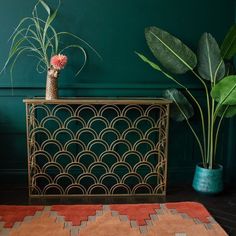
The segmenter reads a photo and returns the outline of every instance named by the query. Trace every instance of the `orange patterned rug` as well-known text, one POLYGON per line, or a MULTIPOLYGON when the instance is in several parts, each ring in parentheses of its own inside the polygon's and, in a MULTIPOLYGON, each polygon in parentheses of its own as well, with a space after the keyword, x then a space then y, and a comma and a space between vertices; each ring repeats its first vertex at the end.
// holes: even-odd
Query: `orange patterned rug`
POLYGON ((195 202, 182 202, 178 203, 154 204, 142 204, 98 205, 64 205, 42 206, 18 206, 0 205, 0 236, 136 236, 140 235, 145 236, 203 236, 207 235, 216 236, 220 236, 227 235, 224 231, 210 215, 203 205, 195 202))

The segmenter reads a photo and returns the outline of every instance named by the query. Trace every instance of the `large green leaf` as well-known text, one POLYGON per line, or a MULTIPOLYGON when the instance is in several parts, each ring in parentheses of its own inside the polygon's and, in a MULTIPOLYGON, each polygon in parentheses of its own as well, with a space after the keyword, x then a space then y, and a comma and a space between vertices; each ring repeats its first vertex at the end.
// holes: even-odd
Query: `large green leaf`
POLYGON ((163 96, 166 98, 174 101, 175 102, 171 104, 170 115, 171 118, 177 121, 182 121, 186 120, 190 118, 194 115, 194 111, 192 106, 188 101, 186 97, 179 91, 176 89, 168 89, 164 91, 163 96))
POLYGON ((230 118, 236 115, 236 105, 221 105, 219 109, 217 115, 221 117, 222 116, 227 117, 225 118, 230 118))
POLYGON ((198 72, 204 80, 210 80, 213 84, 213 82, 221 80, 224 77, 225 73, 225 67, 221 54, 219 47, 216 41, 212 36, 212 35, 208 33, 204 33, 201 37, 199 42, 198 55, 198 72))
POLYGON ((236 105, 236 75, 230 75, 232 76, 228 76, 223 79, 212 88, 211 94, 212 98, 221 104, 226 105, 236 105))
POLYGON ((149 27, 145 29, 145 35, 147 43, 150 49, 154 55, 163 66, 164 67, 171 72, 177 74, 182 74, 189 70, 191 70, 195 67, 197 63, 197 59, 195 54, 184 44, 177 38, 173 36, 167 32, 156 27, 149 27))
POLYGON ((236 24, 229 29, 229 30, 225 37, 223 42, 221 46, 221 53, 223 58, 229 60, 236 54, 236 24))

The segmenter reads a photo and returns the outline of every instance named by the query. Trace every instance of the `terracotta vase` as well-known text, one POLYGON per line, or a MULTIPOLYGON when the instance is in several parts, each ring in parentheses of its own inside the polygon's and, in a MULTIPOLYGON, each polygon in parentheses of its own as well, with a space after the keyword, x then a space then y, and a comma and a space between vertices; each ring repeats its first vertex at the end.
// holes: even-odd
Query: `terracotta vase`
POLYGON ((53 100, 58 99, 58 83, 59 71, 52 67, 51 66, 48 70, 47 74, 46 91, 45 99, 48 100, 53 100))

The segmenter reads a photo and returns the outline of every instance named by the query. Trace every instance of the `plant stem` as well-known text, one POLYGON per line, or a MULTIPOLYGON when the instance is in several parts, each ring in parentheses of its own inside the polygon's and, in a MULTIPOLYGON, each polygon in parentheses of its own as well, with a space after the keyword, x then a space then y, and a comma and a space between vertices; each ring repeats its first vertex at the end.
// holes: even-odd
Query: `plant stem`
MULTIPOLYGON (((199 146, 202 158, 203 160, 204 158, 204 153, 202 147, 202 145, 196 133, 189 122, 188 119, 185 114, 181 108, 178 104, 179 103, 175 103, 180 111, 184 117, 187 123, 195 138, 196 139, 199 146)), ((202 163, 205 168, 204 162, 202 163)))
MULTIPOLYGON (((217 138, 220 126, 219 122, 218 124, 217 131, 216 130, 215 141, 214 138, 214 129, 215 119, 215 114, 217 114, 219 107, 220 106, 216 106, 216 110, 215 107, 215 101, 212 97, 212 101, 211 118, 211 137, 209 146, 210 146, 209 166, 210 170, 211 169, 213 168, 213 164, 215 157, 217 141, 218 138, 217 138)), ((216 70, 215 71, 214 75, 212 75, 211 82, 212 80, 211 86, 211 90, 216 85, 217 75, 218 72, 223 62, 223 60, 221 60, 221 61, 218 65, 216 70)), ((223 118, 224 114, 223 114, 220 120, 220 124, 223 118)))
POLYGON ((211 116, 210 107, 209 92, 206 84, 200 76, 193 70, 191 70, 192 72, 199 80, 203 85, 205 92, 206 96, 207 110, 207 120, 208 124, 207 135, 207 146, 206 163, 210 162, 209 161, 210 155, 210 149, 209 145, 211 141, 210 142, 211 136, 210 137, 211 127, 211 116))
POLYGON ((227 111, 229 107, 229 104, 225 109, 222 115, 221 116, 219 121, 218 124, 215 137, 214 147, 214 151, 213 156, 215 160, 217 146, 218 140, 219 132, 222 122, 223 119, 225 114, 227 111))
MULTIPOLYGON (((184 89, 193 100, 197 106, 199 110, 201 118, 202 125, 203 141, 203 147, 202 149, 202 145, 199 139, 196 134, 191 125, 188 121, 185 115, 184 116, 188 125, 193 133, 197 141, 201 152, 203 165, 205 166, 206 160, 206 141, 205 126, 203 113, 200 105, 196 99, 190 92, 187 87, 186 87, 173 78, 172 76, 163 71, 162 72, 163 74, 184 89)), ((183 112, 180 113, 184 114, 183 113, 183 112)), ((181 109, 179 110, 181 111, 181 109)))
POLYGON ((210 119, 211 117, 211 122, 210 137, 210 143, 208 144, 209 146, 209 150, 210 148, 208 159, 209 157, 208 161, 209 165, 209 169, 212 169, 213 165, 213 151, 214 135, 214 111, 215 103, 213 99, 212 100, 211 115, 210 119))

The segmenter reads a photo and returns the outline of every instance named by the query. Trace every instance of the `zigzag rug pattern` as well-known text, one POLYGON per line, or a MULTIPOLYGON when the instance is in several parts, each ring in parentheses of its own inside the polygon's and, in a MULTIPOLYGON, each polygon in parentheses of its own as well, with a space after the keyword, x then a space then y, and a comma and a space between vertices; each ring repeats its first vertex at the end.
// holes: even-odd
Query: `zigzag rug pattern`
POLYGON ((227 235, 217 222, 211 216, 204 206, 195 202, 181 202, 179 203, 153 204, 127 204, 105 205, 64 205, 42 206, 10 206, 4 205, 0 206, 0 236, 91 236, 136 236, 140 235, 145 236, 206 236, 223 236, 227 235))

